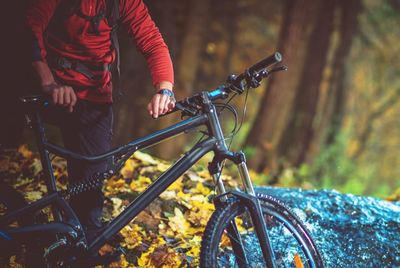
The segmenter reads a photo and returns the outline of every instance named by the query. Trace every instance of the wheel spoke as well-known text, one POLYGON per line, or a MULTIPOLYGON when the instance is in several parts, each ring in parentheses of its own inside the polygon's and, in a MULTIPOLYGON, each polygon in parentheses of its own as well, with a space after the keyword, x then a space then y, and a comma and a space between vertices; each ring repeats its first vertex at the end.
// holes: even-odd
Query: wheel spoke
MULTIPOLYGON (((218 208, 210 220, 204 235, 208 238, 203 240, 202 244, 201 261, 200 259, 201 267, 241 267, 239 263, 247 263, 249 267, 265 267, 265 262, 259 242, 249 215, 241 203, 234 203, 226 207, 218 208), (243 244, 243 248, 247 262, 237 254, 233 248, 233 244, 239 245, 243 244), (232 235, 228 230, 230 223, 234 221, 239 231, 239 236, 236 234, 232 235)), ((307 267, 323 267, 323 263, 314 243, 313 243, 301 221, 299 220, 282 205, 262 198, 260 201, 267 226, 268 236, 269 234, 276 259, 277 267, 294 267, 298 268, 307 267)))

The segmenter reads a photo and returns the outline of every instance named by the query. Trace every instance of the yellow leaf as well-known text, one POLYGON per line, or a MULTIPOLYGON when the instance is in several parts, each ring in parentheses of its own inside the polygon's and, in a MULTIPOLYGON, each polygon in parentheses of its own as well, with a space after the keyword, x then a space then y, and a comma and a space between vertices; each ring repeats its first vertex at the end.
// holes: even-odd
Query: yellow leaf
POLYGON ((132 178, 134 169, 136 168, 136 162, 132 159, 128 159, 123 167, 120 171, 120 173, 123 177, 124 178, 132 178))
POLYGON ((192 181, 200 181, 204 182, 205 180, 205 178, 209 178, 210 176, 208 172, 208 170, 206 175, 206 171, 200 171, 206 176, 201 176, 200 173, 201 172, 197 173, 196 173, 192 171, 188 171, 185 175, 192 181))
POLYGON ((210 174, 208 170, 207 169, 203 169, 203 170, 196 172, 197 175, 203 178, 210 179, 210 174))
POLYGON ((25 179, 21 179, 17 181, 14 185, 14 186, 18 188, 29 185, 29 184, 33 183, 34 180, 30 178, 23 178, 25 179))
POLYGON ((175 198, 177 201, 179 203, 190 209, 192 209, 193 206, 190 203, 191 199, 191 195, 189 194, 185 194, 184 192, 180 191, 176 193, 176 198, 175 198))
POLYGON ((186 233, 180 233, 177 235, 183 237, 183 239, 186 239, 191 237, 195 235, 199 235, 203 233, 204 229, 205 226, 202 226, 198 227, 189 227, 186 231, 186 233))
POLYGON ((133 180, 130 185, 131 190, 135 191, 136 192, 141 192, 145 190, 152 182, 150 178, 140 175, 137 180, 133 180))
POLYGON ((210 189, 204 186, 202 182, 198 182, 195 189, 196 191, 204 195, 209 195, 211 191, 210 189))
POLYGON ((191 248, 190 251, 187 252, 187 255, 193 257, 198 258, 200 253, 200 246, 195 246, 191 248))
POLYGON ((29 191, 24 194, 26 199, 30 201, 35 201, 41 198, 42 198, 43 193, 39 191, 29 191))
POLYGON ((126 226, 122 229, 120 233, 124 238, 124 241, 120 244, 128 249, 132 249, 138 246, 142 243, 143 238, 146 234, 140 226, 136 224, 133 224, 126 226))
POLYGON ((385 200, 390 201, 400 201, 400 188, 398 188, 393 194, 385 198, 385 200))
POLYGON ((147 253, 143 253, 138 260, 138 266, 141 267, 153 267, 149 265, 152 263, 151 262, 151 261, 148 257, 150 253, 151 252, 145 252, 147 253))
POLYGON ((212 213, 212 211, 205 209, 200 209, 196 212, 191 211, 189 214, 188 219, 188 220, 197 226, 199 225, 204 226, 206 225, 212 213))
POLYGON ((176 196, 180 199, 184 200, 185 201, 190 201, 191 197, 192 199, 192 194, 188 193, 184 193, 183 191, 180 191, 176 193, 176 196))
POLYGON ((231 246, 231 242, 229 236, 224 232, 221 238, 221 243, 220 241, 221 247, 226 248, 226 247, 230 248, 231 246))
POLYGON ((166 171, 166 170, 171 166, 165 163, 161 162, 159 163, 157 163, 157 168, 156 166, 157 170, 158 170, 162 172, 166 171))
POLYGON ((27 145, 25 144, 21 145, 18 149, 18 152, 25 158, 31 158, 33 154, 29 149, 27 145))
POLYGON ((170 226, 173 231, 185 234, 190 227, 190 223, 188 222, 179 208, 175 207, 174 212, 175 215, 173 217, 169 217, 168 225, 170 226))
POLYGON ((23 268, 23 264, 22 266, 21 264, 17 262, 16 257, 15 255, 11 257, 10 260, 10 267, 17 268, 23 268))
POLYGON ((124 208, 124 206, 122 206, 122 201, 121 199, 116 197, 112 197, 111 200, 113 204, 113 208, 112 215, 114 217, 118 216, 122 211, 124 208))
POLYGON ((119 262, 115 262, 110 264, 108 267, 111 268, 120 268, 133 267, 127 260, 125 256, 126 255, 121 255, 120 260, 119 262))
POLYGON ((196 235, 189 241, 188 245, 190 248, 190 249, 187 253, 186 251, 186 255, 193 258, 191 263, 193 266, 194 267, 198 267, 199 265, 199 259, 201 243, 201 236, 197 235, 196 235))
POLYGON ((209 203, 204 201, 199 201, 194 199, 190 201, 190 203, 191 205, 200 209, 204 209, 206 210, 213 211, 215 209, 214 204, 209 203))
POLYGON ((174 191, 165 191, 160 195, 160 199, 161 198, 165 200, 169 200, 176 199, 177 195, 178 194, 174 191))
POLYGON ((136 151, 133 155, 133 157, 141 161, 146 164, 148 164, 155 165, 159 163, 154 159, 154 158, 147 154, 143 153, 139 151, 136 151))
POLYGON ((296 253, 294 257, 294 263, 296 268, 304 268, 304 266, 300 256, 298 256, 300 255, 296 253))
MULTIPOLYGON (((42 167, 41 162, 38 158, 34 158, 32 164, 30 166, 31 170, 32 168, 33 176, 37 176, 40 172, 41 170, 42 172, 42 167)), ((66 168, 64 168, 64 173, 61 174, 66 174, 66 168)))
POLYGON ((106 195, 115 194, 121 192, 126 192, 127 188, 126 190, 127 186, 125 181, 126 180, 122 179, 113 178, 108 180, 105 183, 106 195))
POLYGON ((151 262, 154 267, 163 267, 167 268, 171 267, 172 268, 179 267, 181 263, 181 261, 178 254, 172 249, 167 246, 168 245, 163 245, 163 246, 156 248, 150 255, 151 262))
POLYGON ((179 192, 177 191, 182 191, 183 187, 182 177, 180 178, 170 185, 167 189, 169 191, 174 191, 179 192))
POLYGON ((114 180, 108 181, 108 182, 107 186, 113 189, 117 189, 123 187, 125 183, 125 180, 121 179, 117 179, 119 180, 114 180))

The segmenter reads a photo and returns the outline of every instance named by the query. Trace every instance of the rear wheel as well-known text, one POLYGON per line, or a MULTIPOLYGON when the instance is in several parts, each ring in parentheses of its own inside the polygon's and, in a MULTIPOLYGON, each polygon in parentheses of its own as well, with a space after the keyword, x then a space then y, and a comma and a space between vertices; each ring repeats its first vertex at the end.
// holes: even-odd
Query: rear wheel
MULTIPOLYGON (((40 246, 40 241, 32 241, 32 243, 28 245, 19 245, 6 239, 6 234, 2 232, 3 235, 0 238, 0 267, 21 267, 45 267, 42 259, 44 248, 40 246)), ((21 194, 12 187, 3 182, 0 182, 0 217, 10 211, 23 207, 28 204, 21 194)), ((33 216, 28 216, 28 215, 12 225, 22 225, 33 224, 34 222, 33 216)), ((0 232, 7 227, 8 226, 0 226, 0 232)))
MULTIPOLYGON (((233 201, 215 211, 207 225, 202 242, 200 261, 200 266, 205 268, 208 267, 266 267, 262 252, 250 218, 250 215, 246 207, 238 201, 233 201), (245 258, 236 256, 234 252, 234 245, 238 245, 242 244, 245 255, 245 258), (232 228, 236 224, 239 236, 235 237, 232 233, 232 228)), ((302 222, 287 208, 274 198, 258 195, 264 218, 275 257, 276 267, 324 267, 322 259, 314 242, 302 222)))

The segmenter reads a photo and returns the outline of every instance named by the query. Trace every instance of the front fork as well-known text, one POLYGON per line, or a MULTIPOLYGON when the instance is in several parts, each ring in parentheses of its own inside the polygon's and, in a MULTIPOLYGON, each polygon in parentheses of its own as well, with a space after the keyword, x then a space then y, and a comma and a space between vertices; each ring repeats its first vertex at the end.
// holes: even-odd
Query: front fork
MULTIPOLYGON (((210 173, 213 177, 219 195, 217 198, 217 204, 224 204, 228 199, 228 195, 236 197, 248 209, 262 250, 263 256, 268 268, 274 268, 276 267, 274 254, 272 248, 268 234, 260 203, 255 193, 254 189, 247 167, 245 156, 243 152, 234 153, 228 152, 222 155, 217 154, 209 164, 208 168, 210 173), (237 165, 240 176, 245 192, 245 193, 235 191, 231 192, 227 192, 221 178, 222 164, 225 158, 232 161, 237 165)), ((235 221, 232 221, 227 229, 236 258, 237 263, 239 267, 249 267, 249 263, 245 252, 243 243, 235 221)))
POLYGON ((255 196, 255 192, 247 167, 245 156, 243 152, 233 153, 234 152, 229 152, 220 156, 215 156, 213 160, 209 163, 208 168, 209 172, 213 177, 214 182, 217 187, 218 194, 223 194, 227 192, 221 178, 222 162, 226 159, 233 161, 237 166, 244 189, 246 193, 255 196))

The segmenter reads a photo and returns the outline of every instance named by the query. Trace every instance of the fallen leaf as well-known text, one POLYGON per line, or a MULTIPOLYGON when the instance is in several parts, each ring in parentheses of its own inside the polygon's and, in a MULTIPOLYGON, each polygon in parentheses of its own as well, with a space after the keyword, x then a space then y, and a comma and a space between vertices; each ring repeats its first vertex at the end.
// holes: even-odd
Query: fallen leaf
POLYGON ((304 265, 301 259, 301 258, 297 252, 294 256, 294 263, 296 268, 304 268, 304 265))
POLYGON ((18 152, 19 153, 25 158, 31 158, 33 155, 32 150, 31 152, 26 144, 24 144, 20 146, 19 145, 18 152))

